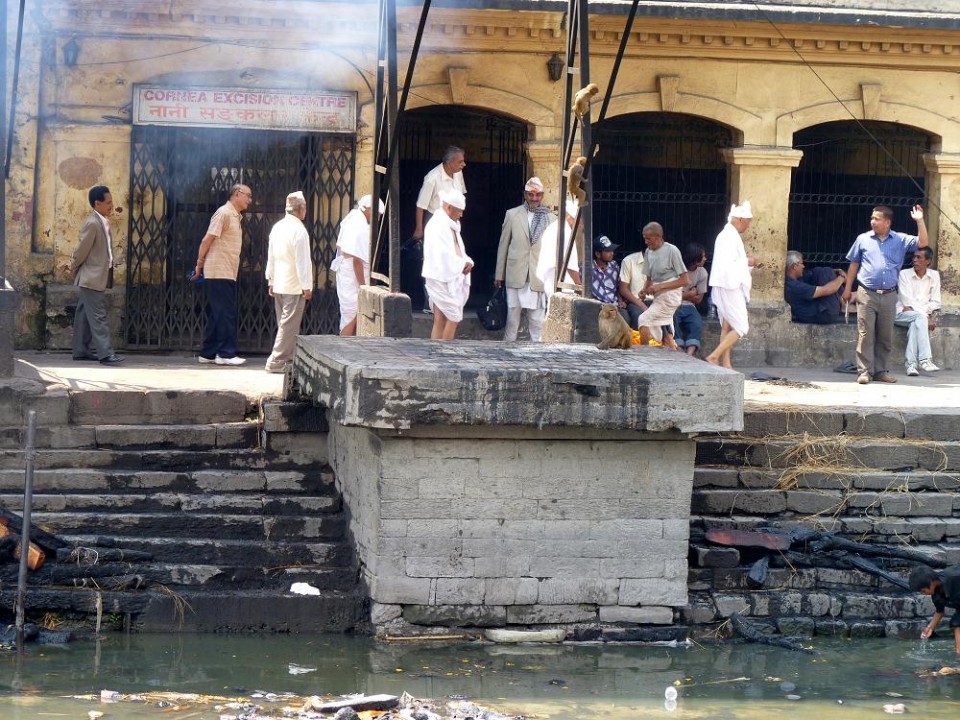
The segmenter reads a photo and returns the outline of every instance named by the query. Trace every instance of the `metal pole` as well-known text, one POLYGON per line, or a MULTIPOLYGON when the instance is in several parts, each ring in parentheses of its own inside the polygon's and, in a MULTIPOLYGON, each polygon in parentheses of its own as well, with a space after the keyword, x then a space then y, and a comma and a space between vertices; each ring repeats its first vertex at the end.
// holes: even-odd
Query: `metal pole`
MULTIPOLYGON (((4 104, 0 113, 0 136, 5 137, 7 116, 6 112, 7 80, 6 64, 7 50, 7 0, 0 0, 0 56, 3 60, 0 75, 0 104, 4 104)), ((4 291, 6 283, 5 258, 5 196, 6 182, 2 181, 0 185, 0 209, 4 210, 0 214, 0 292, 4 291)), ((8 162, 4 158, 4 165, 8 162)))
MULTIPOLYGON (((9 178, 10 172, 10 160, 11 156, 15 123, 15 112, 18 100, 18 94, 20 67, 20 60, 22 44, 24 16, 25 12, 25 0, 20 0, 19 8, 16 45, 14 60, 13 89, 9 112, 8 125, 6 129, 6 149, 4 157, 4 178, 9 178)), ((6 0, 3 3, 4 23, 4 37, 6 33, 6 0)), ((4 51, 4 76, 6 70, 5 63, 6 55, 4 51)), ((3 99, 6 100, 6 92, 4 87, 3 99)))
POLYGON ((370 222, 370 259, 371 279, 377 268, 379 249, 378 242, 380 227, 384 221, 378 214, 381 185, 381 176, 386 169, 380 164, 382 143, 384 135, 383 113, 385 100, 384 82, 386 42, 386 28, 387 0, 380 0, 379 7, 378 42, 378 59, 376 71, 373 145, 373 170, 371 188, 372 207, 375 209, 371 216, 377 218, 377 222, 370 222))
POLYGON ((388 243, 389 292, 396 293, 400 291, 400 232, 399 209, 399 174, 392 171, 395 159, 392 154, 397 136, 398 110, 397 27, 396 0, 386 0, 388 9, 386 38, 387 42, 387 151, 388 201, 386 205, 389 232, 388 243))
POLYGON ((25 600, 29 553, 33 484, 35 449, 36 410, 31 409, 28 413, 28 421, 25 454, 26 464, 24 498, 22 518, 23 522, 21 534, 21 548, 16 601, 16 615, 15 619, 16 637, 18 654, 24 654, 24 626, 25 600))
MULTIPOLYGON (((590 299, 593 295, 591 289, 593 270, 593 259, 592 244, 593 240, 592 207, 593 194, 592 183, 587 182, 584 189, 587 203, 580 211, 584 232, 584 255, 587 256, 583 266, 582 280, 583 284, 583 296, 590 299)), ((578 19, 580 88, 590 83, 590 44, 588 0, 578 0, 578 19)), ((589 110, 583 117, 581 128, 581 154, 589 158, 592 151, 592 131, 589 110)), ((585 169, 584 180, 588 177, 589 164, 585 169)))
MULTIPOLYGON (((574 97, 573 76, 576 53, 576 38, 578 23, 577 0, 568 0, 567 21, 567 41, 564 76, 564 107, 562 135, 560 178, 559 184, 560 196, 558 214, 561 219, 558 226, 557 268, 554 291, 558 290, 557 285, 566 281, 566 264, 569 254, 564 252, 566 232, 566 210, 567 180, 564 173, 569 164, 572 149, 575 118, 572 113, 572 105, 574 97)), ((572 232, 572 243, 576 243, 576 236, 579 220, 579 211, 572 232)), ((586 257, 581 260, 586 261, 586 257)))

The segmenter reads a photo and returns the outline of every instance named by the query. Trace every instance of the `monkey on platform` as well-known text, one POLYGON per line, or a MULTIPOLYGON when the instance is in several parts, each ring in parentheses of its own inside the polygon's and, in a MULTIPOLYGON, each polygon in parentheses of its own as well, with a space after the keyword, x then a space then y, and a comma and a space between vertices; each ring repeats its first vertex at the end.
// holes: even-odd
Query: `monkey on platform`
POLYGON ((583 177, 587 162, 587 158, 581 155, 571 164, 567 171, 568 179, 568 191, 578 202, 582 206, 587 205, 585 192, 581 186, 588 181, 583 177))
POLYGON ((582 122, 584 116, 589 112, 591 100, 599 91, 598 86, 594 83, 590 83, 576 93, 573 106, 573 111, 578 119, 582 122))
POLYGON ((631 349, 633 342, 633 333, 629 325, 620 313, 616 304, 603 304, 599 313, 599 335, 602 341, 596 346, 600 349, 618 348, 623 349, 631 349))

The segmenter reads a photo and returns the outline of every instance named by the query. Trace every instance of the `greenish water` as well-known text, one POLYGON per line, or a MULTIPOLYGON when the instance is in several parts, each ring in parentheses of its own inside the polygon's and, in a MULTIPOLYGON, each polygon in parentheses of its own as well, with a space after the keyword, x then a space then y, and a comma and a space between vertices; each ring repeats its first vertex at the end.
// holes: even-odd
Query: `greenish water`
POLYGON ((72 643, 62 647, 31 646, 21 662, 12 654, 0 655, 0 720, 47 718, 86 718, 91 710, 104 712, 104 720, 170 719, 215 720, 221 715, 212 706, 196 705, 177 711, 147 703, 102 703, 70 696, 97 695, 104 689, 125 693, 186 692, 229 696, 248 695, 256 691, 310 695, 408 692, 418 697, 463 696, 504 713, 554 720, 582 720, 586 718, 784 718, 851 719, 883 717, 883 704, 904 703, 909 714, 934 720, 960 717, 960 675, 925 679, 918 672, 958 663, 951 639, 939 639, 927 645, 889 640, 815 641, 819 654, 810 656, 773 648, 745 645, 672 647, 628 646, 531 646, 388 644, 348 637, 142 635, 72 643), (677 709, 664 708, 665 688, 678 687, 677 709))

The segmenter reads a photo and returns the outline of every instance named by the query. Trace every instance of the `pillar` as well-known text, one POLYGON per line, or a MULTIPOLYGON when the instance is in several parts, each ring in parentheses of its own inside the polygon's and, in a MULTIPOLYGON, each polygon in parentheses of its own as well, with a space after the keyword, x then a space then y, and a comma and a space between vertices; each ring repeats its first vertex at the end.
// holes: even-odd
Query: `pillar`
POLYGON ((762 301, 783 302, 784 257, 788 249, 788 231, 789 196, 791 185, 791 170, 798 166, 803 155, 802 151, 784 147, 742 147, 722 150, 724 158, 730 167, 730 195, 733 202, 741 203, 749 199, 753 209, 754 219, 744 239, 748 255, 756 257, 763 267, 755 270, 753 278, 753 298, 762 301))
POLYGON ((527 144, 527 152, 530 168, 530 175, 538 176, 543 182, 545 188, 543 201, 545 205, 558 209, 560 205, 559 190, 560 168, 560 145, 558 141, 532 141, 527 144))
POLYGON ((952 218, 960 217, 960 153, 929 153, 923 155, 927 171, 927 191, 926 222, 930 237, 930 243, 936 253, 936 267, 941 276, 943 305, 960 305, 960 229, 954 225, 952 218))

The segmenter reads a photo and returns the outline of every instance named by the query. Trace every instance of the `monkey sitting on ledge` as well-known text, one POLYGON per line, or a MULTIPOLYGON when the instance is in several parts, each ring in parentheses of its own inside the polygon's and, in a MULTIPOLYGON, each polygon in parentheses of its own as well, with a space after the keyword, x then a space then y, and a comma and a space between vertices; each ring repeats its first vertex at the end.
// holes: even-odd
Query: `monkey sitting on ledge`
POLYGON ((621 315, 617 305, 604 303, 599 313, 599 333, 601 340, 597 347, 601 349, 617 348, 622 349, 631 349, 633 342, 633 333, 628 323, 621 315))

